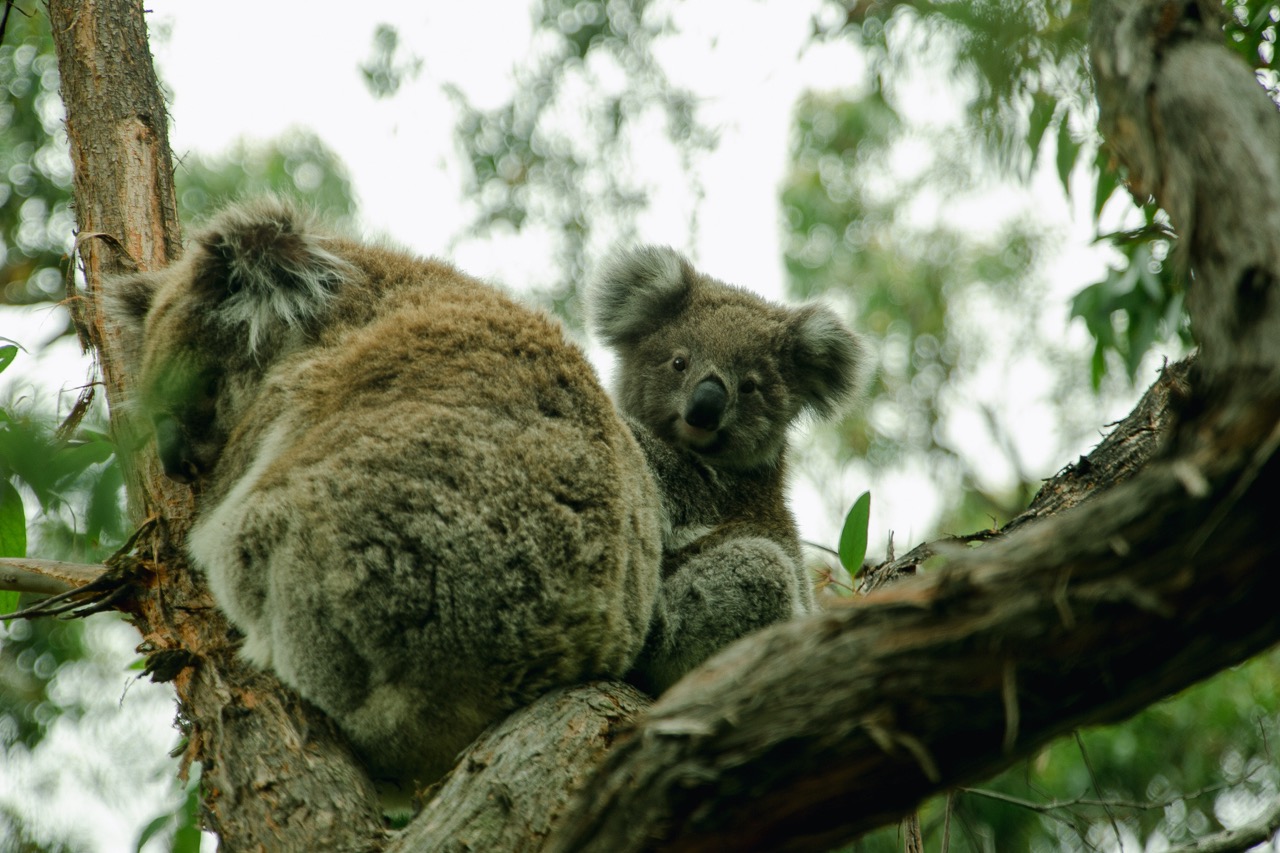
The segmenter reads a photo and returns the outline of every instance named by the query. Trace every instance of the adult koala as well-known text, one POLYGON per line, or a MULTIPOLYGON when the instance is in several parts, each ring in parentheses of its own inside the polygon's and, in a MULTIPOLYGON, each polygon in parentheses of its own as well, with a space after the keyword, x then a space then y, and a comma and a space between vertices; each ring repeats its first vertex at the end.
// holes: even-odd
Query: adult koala
POLYGON ((195 238, 182 260, 163 270, 109 281, 109 314, 121 330, 141 412, 154 425, 158 454, 169 477, 194 484, 198 508, 187 548, 221 608, 244 635, 243 654, 329 714, 354 743, 375 778, 403 785, 435 781, 486 726, 553 687, 626 673, 645 639, 659 575, 660 539, 657 496, 642 455, 580 350, 566 341, 559 324, 443 263, 329 234, 298 210, 277 200, 261 200, 225 209, 195 238))

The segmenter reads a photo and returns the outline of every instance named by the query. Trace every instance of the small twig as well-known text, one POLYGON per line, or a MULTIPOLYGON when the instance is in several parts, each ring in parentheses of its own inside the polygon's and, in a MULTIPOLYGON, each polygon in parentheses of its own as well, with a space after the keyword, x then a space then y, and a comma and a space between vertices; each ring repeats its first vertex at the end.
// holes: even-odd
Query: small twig
MULTIPOLYGON (((1073 734, 1095 792, 1101 799, 1102 794, 1093 768, 1081 736, 1077 729, 1073 734)), ((1102 802, 1102 807, 1107 815, 1116 837, 1118 850, 1123 850, 1123 842, 1117 821, 1109 803, 1104 800, 1102 802)))
POLYGON ((1082 795, 1068 800, 1055 800, 1045 803, 1038 803, 996 791, 974 788, 959 788, 960 791, 1003 802, 1040 813, 1047 814, 1054 811, 1082 806, 1097 807, 1109 806, 1122 809, 1149 810, 1163 809, 1175 803, 1189 801, 1211 794, 1218 793, 1248 781, 1258 771, 1254 771, 1237 779, 1202 788, 1186 793, 1179 793, 1161 800, 1141 801, 1121 800, 1117 799, 1107 800, 1089 798, 1082 795))
POLYGON ((42 594, 58 594, 72 588, 78 588, 94 580, 105 571, 106 567, 100 564, 89 565, 28 558, 0 558, 0 590, 42 594))
POLYGON ((0 44, 2 44, 7 28, 10 12, 16 9, 21 14, 29 18, 32 16, 16 6, 15 0, 6 0, 3 16, 0 16, 0 44))
POLYGON ((154 516, 137 529, 117 552, 104 561, 105 571, 86 583, 53 595, 21 610, 4 615, 5 619, 20 618, 55 617, 80 618, 110 609, 116 609, 118 604, 132 594, 135 585, 146 572, 146 564, 131 552, 141 536, 151 530, 158 521, 154 516))
POLYGON ((1280 830, 1280 801, 1277 801, 1270 809, 1258 818, 1238 828, 1217 833, 1194 841, 1188 844, 1168 849, 1170 853, 1241 853, 1274 838, 1280 830))

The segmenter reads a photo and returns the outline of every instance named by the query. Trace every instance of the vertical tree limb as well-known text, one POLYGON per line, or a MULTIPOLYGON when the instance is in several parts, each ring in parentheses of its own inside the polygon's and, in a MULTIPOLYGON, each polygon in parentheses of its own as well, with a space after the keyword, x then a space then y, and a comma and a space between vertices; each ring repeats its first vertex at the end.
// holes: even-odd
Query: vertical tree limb
MULTIPOLYGON (((150 580, 124 607, 141 632, 150 670, 159 678, 173 680, 188 741, 185 759, 202 762, 203 814, 208 827, 219 834, 223 850, 358 850, 367 848, 381 830, 368 779, 322 713, 303 705, 273 678, 250 669, 235 658, 229 625, 213 606, 202 580, 191 571, 180 548, 192 513, 192 492, 163 478, 152 451, 134 454, 127 440, 121 450, 134 522, 155 515, 160 521, 137 547, 136 560, 150 580)), ((80 314, 99 357, 117 438, 132 435, 125 418, 129 379, 120 368, 121 343, 104 323, 99 307, 103 276, 136 268, 155 269, 179 257, 180 245, 166 113, 149 53, 142 4, 133 0, 49 0, 49 14, 59 65, 75 179, 75 203, 87 288, 80 314)))

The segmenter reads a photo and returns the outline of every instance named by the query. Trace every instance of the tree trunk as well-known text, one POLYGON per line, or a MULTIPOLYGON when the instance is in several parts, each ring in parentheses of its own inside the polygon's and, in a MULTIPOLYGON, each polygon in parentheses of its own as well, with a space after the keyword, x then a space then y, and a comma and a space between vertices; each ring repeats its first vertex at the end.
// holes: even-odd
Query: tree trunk
MULTIPOLYGON (((954 553, 942 569, 880 590, 853 605, 768 630, 734 645, 673 688, 643 717, 643 699, 620 685, 585 686, 549 695, 495 727, 467 751, 412 825, 392 842, 395 849, 645 850, 824 849, 908 814, 924 796, 996 772, 1074 726, 1122 717, 1280 640, 1270 577, 1280 551, 1266 506, 1280 482, 1280 300, 1276 234, 1280 234, 1280 118, 1248 70, 1222 46, 1213 4, 1136 0, 1123 7, 1096 0, 1093 52, 1105 133, 1128 163, 1135 190, 1153 193, 1173 217, 1194 282, 1189 302, 1203 353, 1191 376, 1155 386, 1169 403, 1137 412, 1118 440, 1063 474, 1032 508, 1037 519, 998 541, 954 553), (1167 429, 1173 438, 1153 457, 1151 437, 1167 429)), ((139 626, 153 671, 174 679, 189 740, 187 757, 203 764, 205 819, 227 850, 363 849, 383 843, 367 780, 326 720, 268 677, 236 662, 233 638, 179 549, 192 506, 186 490, 162 481, 150 456, 131 475, 131 507, 163 519, 134 550, 130 563, 147 578, 124 607, 139 626)), ((173 259, 178 245, 163 110, 147 55, 141 7, 130 0, 50 0, 74 159, 89 307, 96 304, 100 275, 127 267, 123 251, 145 268, 173 259)), ((90 338, 99 346, 110 402, 118 403, 128 381, 115 370, 115 345, 90 307, 90 338)))
MULTIPOLYGON (((204 825, 220 836, 223 850, 365 850, 382 829, 369 781, 325 717, 302 703, 274 679, 237 661, 228 623, 214 607, 201 578, 190 570, 181 547, 192 512, 191 491, 164 478, 150 446, 136 456, 123 452, 131 513, 138 524, 151 515, 159 519, 137 542, 129 564, 142 581, 134 585, 131 598, 120 605, 140 630, 152 677, 174 681, 187 745, 183 762, 200 761, 204 825)), ((142 7, 138 0, 49 0, 49 11, 59 64, 75 178, 75 200, 86 283, 85 310, 75 312, 84 337, 97 347, 117 437, 135 434, 123 420, 129 377, 121 375, 117 356, 120 346, 97 309, 104 276, 137 268, 158 269, 181 254, 165 109, 151 61, 142 7)))

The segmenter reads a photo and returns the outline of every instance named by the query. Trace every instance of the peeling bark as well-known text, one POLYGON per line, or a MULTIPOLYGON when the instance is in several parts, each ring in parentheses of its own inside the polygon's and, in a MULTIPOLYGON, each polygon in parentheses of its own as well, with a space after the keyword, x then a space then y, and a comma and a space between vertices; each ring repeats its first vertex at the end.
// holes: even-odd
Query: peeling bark
MULTIPOLYGON (((148 653, 148 668, 157 680, 172 680, 178 695, 180 720, 188 739, 184 762, 201 762, 202 815, 205 826, 219 834, 223 850, 364 850, 381 834, 381 823, 368 779, 322 713, 304 705, 275 680, 237 661, 228 623, 214 607, 201 578, 189 569, 181 545, 192 514, 191 491, 164 478, 151 448, 135 456, 122 451, 131 515, 137 524, 155 518, 130 557, 145 579, 120 606, 144 635, 140 650, 148 653)), ((131 435, 125 417, 129 378, 119 368, 120 343, 96 310, 103 276, 136 268, 155 269, 179 257, 181 240, 173 187, 166 112, 151 62, 142 7, 136 0, 49 0, 74 170, 79 255, 83 258, 87 293, 72 302, 82 338, 97 349, 117 437, 131 435)))
POLYGON ((539 851, 573 795, 591 775, 614 742, 650 702, 627 684, 603 683, 554 692, 496 725, 469 748, 456 769, 446 778, 407 830, 389 847, 387 853, 433 853, 437 851, 539 851))

